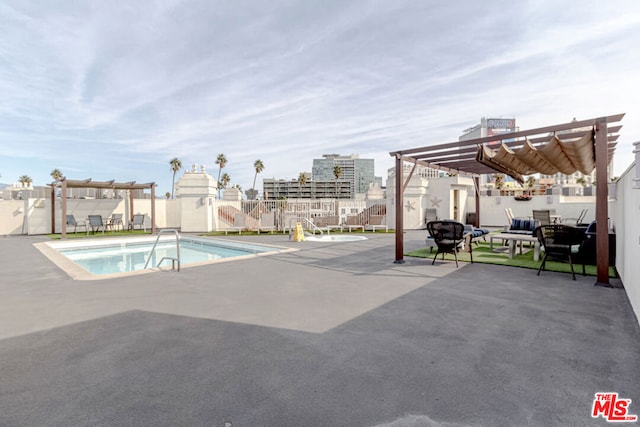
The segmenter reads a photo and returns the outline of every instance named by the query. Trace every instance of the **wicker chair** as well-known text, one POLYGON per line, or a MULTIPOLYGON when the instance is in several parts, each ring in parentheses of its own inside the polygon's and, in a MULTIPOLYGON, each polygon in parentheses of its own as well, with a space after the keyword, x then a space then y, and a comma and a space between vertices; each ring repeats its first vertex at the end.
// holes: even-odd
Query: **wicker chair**
MULTIPOLYGON (((545 253, 537 273, 539 276, 541 270, 544 270, 546 259, 550 258, 562 261, 568 261, 570 265, 573 278, 575 280, 575 274, 573 266, 575 257, 580 253, 583 243, 586 237, 584 230, 563 224, 553 224, 549 225, 543 225, 536 228, 534 233, 545 253)), ((585 266, 583 261, 582 264, 583 275, 585 275, 585 266)))
POLYGON ((445 220, 441 221, 431 221, 427 223, 427 229, 429 233, 434 239, 437 249, 436 253, 432 262, 434 264, 438 254, 443 253, 443 259, 446 252, 455 255, 456 267, 458 267, 458 259, 457 255, 461 248, 465 245, 471 256, 471 262, 473 262, 472 251, 470 242, 471 240, 471 235, 464 232, 464 225, 456 221, 445 220))

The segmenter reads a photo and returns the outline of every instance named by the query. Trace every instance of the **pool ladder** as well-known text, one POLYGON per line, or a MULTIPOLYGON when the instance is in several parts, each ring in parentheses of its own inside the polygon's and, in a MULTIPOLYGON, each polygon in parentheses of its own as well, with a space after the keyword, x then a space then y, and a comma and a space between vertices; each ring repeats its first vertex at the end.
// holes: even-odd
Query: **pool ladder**
POLYGON ((161 258, 156 267, 159 267, 165 259, 172 260, 172 270, 180 272, 180 248, 179 241, 180 239, 178 231, 175 229, 163 229, 159 231, 156 240, 154 244, 147 260, 143 269, 147 269, 148 265, 151 260, 156 247, 159 241, 161 235, 165 233, 174 233, 176 238, 176 257, 170 257, 166 256, 161 258), (177 270, 176 269, 176 263, 177 265, 177 270))

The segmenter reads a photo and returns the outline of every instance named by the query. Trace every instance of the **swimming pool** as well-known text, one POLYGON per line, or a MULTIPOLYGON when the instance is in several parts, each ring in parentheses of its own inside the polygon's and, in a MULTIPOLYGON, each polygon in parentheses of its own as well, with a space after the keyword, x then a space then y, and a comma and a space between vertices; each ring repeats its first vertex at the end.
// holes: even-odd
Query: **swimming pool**
MULTIPOLYGON (((150 253, 157 237, 124 238, 106 241, 104 239, 92 241, 52 242, 44 244, 54 252, 43 250, 42 246, 38 248, 66 272, 76 279, 94 279, 111 277, 122 274, 130 274, 157 270, 158 265, 162 268, 171 268, 172 264, 170 259, 161 260, 165 257, 176 257, 177 250, 175 236, 162 236, 152 254, 150 253), (61 257, 80 268, 84 273, 77 268, 68 268, 70 263, 61 261, 61 257), (144 267, 151 255, 147 269, 144 267)), ((187 267, 234 259, 239 259, 282 252, 292 250, 288 248, 251 243, 207 238, 180 236, 180 251, 181 267, 187 267)))

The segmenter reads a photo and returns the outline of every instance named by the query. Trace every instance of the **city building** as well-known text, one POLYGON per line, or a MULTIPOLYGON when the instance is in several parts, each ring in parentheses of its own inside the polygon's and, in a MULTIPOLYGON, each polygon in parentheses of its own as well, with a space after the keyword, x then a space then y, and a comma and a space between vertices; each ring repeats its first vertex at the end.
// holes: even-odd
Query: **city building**
MULTIPOLYGON (((469 140, 518 131, 515 118, 490 118, 482 117, 479 124, 463 130, 463 134, 459 137, 459 141, 469 140)), ((482 175, 480 178, 480 184, 486 184, 493 181, 492 175, 482 175)), ((496 149, 498 145, 496 141, 494 148, 491 142, 488 146, 496 149)))
POLYGON ((462 135, 459 137, 459 141, 462 141, 479 138, 508 133, 517 131, 516 122, 516 118, 488 118, 482 117, 479 124, 464 130, 462 135))
POLYGON ((263 190, 264 200, 299 199, 317 199, 328 198, 351 199, 352 193, 352 182, 346 179, 318 180, 307 181, 303 186, 298 180, 270 179, 267 178, 263 180, 263 190))
MULTIPOLYGON (((374 159, 361 159, 358 155, 354 154, 348 156, 344 156, 337 154, 324 154, 322 159, 313 159, 312 173, 313 181, 319 182, 335 180, 334 170, 335 166, 339 166, 341 170, 340 179, 350 182, 350 198, 355 198, 366 193, 370 184, 376 182, 374 174, 374 159)), ((377 182, 381 185, 381 178, 377 182)))

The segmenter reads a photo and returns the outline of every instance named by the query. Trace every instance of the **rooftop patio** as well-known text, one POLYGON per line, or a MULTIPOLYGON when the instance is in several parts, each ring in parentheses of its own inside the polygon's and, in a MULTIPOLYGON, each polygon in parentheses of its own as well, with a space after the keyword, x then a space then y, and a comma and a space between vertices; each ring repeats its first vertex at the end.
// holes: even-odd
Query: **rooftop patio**
MULTIPOLYGON (((619 114, 553 125, 527 130, 522 130, 460 141, 416 147, 389 152, 395 159, 395 176, 403 177, 403 162, 413 163, 414 167, 406 180, 395 179, 395 229, 403 230, 403 193, 417 164, 453 173, 474 177, 476 192, 476 227, 482 222, 479 197, 479 175, 498 172, 509 175, 522 184, 524 175, 536 173, 547 174, 571 174, 575 172, 590 173, 595 169, 597 181, 600 185, 596 195, 596 220, 598 224, 606 224, 609 218, 607 185, 601 185, 609 182, 609 167, 615 153, 623 114, 619 114)), ((608 276, 609 262, 608 230, 601 226, 596 231, 598 273, 596 284, 610 287, 608 276)), ((396 234, 395 263, 402 263, 404 252, 402 234, 396 234)))
MULTIPOLYGON (((299 248, 297 252, 184 269, 179 273, 156 273, 98 282, 74 282, 31 245, 44 237, 10 237, 0 239, 0 254, 5 262, 0 287, 0 377, 0 424, 5 425, 255 425, 517 425, 592 425, 591 408, 595 392, 614 391, 633 401, 629 412, 640 415, 640 330, 623 289, 594 287, 592 278, 548 272, 539 278, 533 270, 467 263, 456 270, 455 263, 409 258, 401 265, 391 263, 394 234, 369 235, 367 240, 343 244, 293 243, 284 234, 256 236, 233 236, 232 240, 252 240, 299 248)), ((407 231, 404 235, 405 251, 423 248, 425 231, 407 231)))

